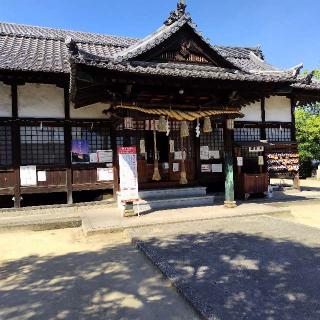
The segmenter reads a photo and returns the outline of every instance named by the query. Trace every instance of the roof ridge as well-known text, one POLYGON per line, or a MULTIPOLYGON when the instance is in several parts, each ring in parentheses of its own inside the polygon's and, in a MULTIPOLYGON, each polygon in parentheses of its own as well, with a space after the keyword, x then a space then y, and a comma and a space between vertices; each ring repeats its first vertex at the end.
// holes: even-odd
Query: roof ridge
MULTIPOLYGON (((65 42, 66 37, 53 37, 43 36, 29 35, 18 33, 17 34, 1 32, 0 30, 0 36, 15 37, 29 39, 49 40, 63 42, 65 42)), ((125 48, 129 47, 127 45, 115 44, 106 42, 98 41, 94 41, 86 40, 88 41, 77 39, 74 41, 77 43, 86 44, 99 45, 109 47, 113 47, 125 48)))
MULTIPOLYGON (((18 36, 26 38, 40 39, 49 40, 64 41, 66 36, 59 35, 45 36, 32 34, 32 29, 38 29, 38 31, 44 30, 48 32, 63 33, 72 33, 84 36, 107 37, 112 38, 115 40, 139 41, 141 39, 125 36, 120 36, 102 33, 95 32, 91 32, 76 30, 50 27, 34 25, 0 21, 0 35, 11 36, 18 36), (16 32, 12 32, 8 31, 8 32, 1 30, 1 26, 15 26, 25 28, 29 28, 31 31, 24 33, 18 31, 16 32)), ((107 45, 111 43, 101 41, 87 40, 75 39, 76 42, 81 43, 107 45)), ((121 44, 112 44, 112 46, 123 47, 127 47, 127 45, 121 44)))

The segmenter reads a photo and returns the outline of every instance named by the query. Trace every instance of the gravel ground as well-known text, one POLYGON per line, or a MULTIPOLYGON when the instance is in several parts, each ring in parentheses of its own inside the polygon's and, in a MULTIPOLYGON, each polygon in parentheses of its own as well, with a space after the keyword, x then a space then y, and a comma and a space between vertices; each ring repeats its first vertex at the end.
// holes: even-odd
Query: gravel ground
POLYGON ((149 257, 174 284, 189 301, 208 319, 266 319, 270 320, 274 319, 320 319, 320 230, 280 219, 262 216, 258 217, 236 218, 196 223, 187 223, 171 226, 139 229, 132 231, 131 236, 135 238, 137 246, 149 257))

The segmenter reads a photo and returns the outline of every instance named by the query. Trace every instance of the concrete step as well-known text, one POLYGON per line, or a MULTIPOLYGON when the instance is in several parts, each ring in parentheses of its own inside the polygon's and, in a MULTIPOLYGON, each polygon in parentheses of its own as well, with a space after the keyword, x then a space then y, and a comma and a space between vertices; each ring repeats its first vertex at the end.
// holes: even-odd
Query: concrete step
POLYGON ((64 216, 52 215, 37 215, 33 216, 32 215, 28 216, 20 216, 8 218, 4 218, 0 217, 0 232, 13 230, 18 231, 28 230, 33 231, 40 231, 56 229, 71 228, 76 228, 81 226, 82 221, 81 217, 77 216, 72 216, 68 215, 64 216))
POLYGON ((212 196, 204 196, 190 196, 183 198, 176 198, 170 197, 166 199, 159 199, 155 198, 151 199, 142 199, 134 204, 134 210, 137 214, 139 212, 144 213, 151 211, 165 209, 183 208, 190 207, 210 206, 214 204, 215 197, 211 195, 212 196))
POLYGON ((179 188, 165 189, 147 190, 141 191, 139 192, 139 196, 140 198, 145 200, 150 199, 159 199, 178 198, 182 198, 195 197, 206 196, 206 187, 191 187, 187 188, 179 188))

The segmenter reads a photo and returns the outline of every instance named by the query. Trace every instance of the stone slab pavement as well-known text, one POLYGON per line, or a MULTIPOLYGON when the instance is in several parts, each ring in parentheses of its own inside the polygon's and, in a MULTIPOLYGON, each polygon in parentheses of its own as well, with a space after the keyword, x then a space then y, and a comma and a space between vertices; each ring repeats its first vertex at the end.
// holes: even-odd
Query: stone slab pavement
POLYGON ((169 224, 192 221, 197 221, 249 215, 273 214, 284 215, 291 213, 289 209, 285 207, 278 208, 258 203, 252 204, 242 204, 234 209, 227 209, 222 205, 164 210, 155 211, 139 217, 127 218, 122 217, 119 209, 113 205, 86 206, 72 210, 72 208, 59 208, 51 209, 47 208, 28 211, 24 211, 25 215, 21 214, 9 213, 0 214, 0 232, 15 230, 30 230, 37 231, 64 228, 72 228, 81 226, 86 235, 90 235, 104 233, 120 232, 128 228, 161 224, 169 224))
POLYGON ((248 216, 230 219, 224 219, 193 223, 187 223, 172 225, 133 229, 127 231, 135 244, 170 280, 181 294, 207 319, 212 319, 283 320, 320 319, 320 229, 310 227, 267 216, 248 216))
POLYGON ((290 214, 290 210, 287 208, 279 208, 259 203, 255 203, 253 204, 240 204, 237 208, 229 209, 221 205, 198 207, 175 209, 163 210, 155 211, 139 217, 127 218, 123 218, 118 209, 101 209, 93 211, 87 211, 82 214, 82 227, 85 234, 89 236, 90 235, 102 233, 116 232, 135 227, 142 227, 156 225, 169 225, 177 223, 194 221, 195 222, 216 219, 268 214, 273 215, 286 215, 290 214))

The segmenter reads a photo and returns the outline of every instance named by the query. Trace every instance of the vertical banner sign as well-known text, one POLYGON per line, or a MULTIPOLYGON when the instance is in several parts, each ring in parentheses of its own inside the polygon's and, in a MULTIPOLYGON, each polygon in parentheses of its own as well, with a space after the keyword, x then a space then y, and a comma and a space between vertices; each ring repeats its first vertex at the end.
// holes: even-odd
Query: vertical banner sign
POLYGON ((136 147, 118 147, 119 163, 120 187, 121 195, 121 199, 126 201, 138 199, 138 187, 137 164, 137 152, 136 147))

